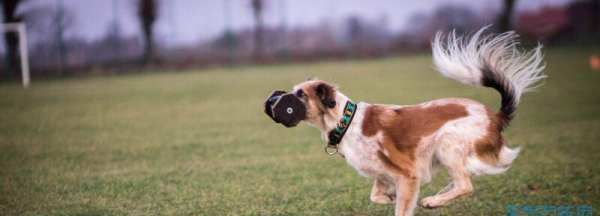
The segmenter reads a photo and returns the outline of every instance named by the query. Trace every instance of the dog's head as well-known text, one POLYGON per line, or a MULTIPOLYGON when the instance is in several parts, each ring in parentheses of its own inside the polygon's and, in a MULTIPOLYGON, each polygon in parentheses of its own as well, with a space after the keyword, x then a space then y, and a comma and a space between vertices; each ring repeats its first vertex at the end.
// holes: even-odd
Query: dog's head
POLYGON ((275 121, 283 124, 287 127, 291 127, 295 126, 301 121, 305 121, 311 124, 320 126, 324 124, 324 116, 333 111, 335 107, 339 104, 336 100, 337 96, 337 91, 335 86, 322 80, 309 80, 295 85, 290 93, 282 91, 276 91, 269 98, 266 103, 266 108, 265 112, 275 121), (296 114, 286 113, 282 110, 289 110, 292 108, 291 110, 301 110, 301 113, 296 114), (284 102, 279 102, 286 98, 287 96, 288 100, 284 102))
POLYGON ((321 124, 325 115, 331 112, 338 104, 336 100, 336 95, 337 91, 335 86, 327 82, 320 80, 311 80, 300 83, 293 87, 293 91, 294 95, 298 96, 304 102, 306 109, 306 116, 305 121, 314 124, 321 124))

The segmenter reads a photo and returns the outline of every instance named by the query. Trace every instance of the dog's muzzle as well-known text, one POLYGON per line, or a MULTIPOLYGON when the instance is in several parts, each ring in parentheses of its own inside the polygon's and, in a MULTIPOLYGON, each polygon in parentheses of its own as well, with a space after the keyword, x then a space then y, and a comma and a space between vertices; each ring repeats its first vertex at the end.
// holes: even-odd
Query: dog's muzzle
POLYGON ((305 119, 306 115, 306 109, 304 104, 299 98, 292 94, 280 90, 276 90, 269 96, 265 102, 265 113, 272 119, 276 122, 282 124, 287 127, 293 127, 297 125, 300 121, 305 119))

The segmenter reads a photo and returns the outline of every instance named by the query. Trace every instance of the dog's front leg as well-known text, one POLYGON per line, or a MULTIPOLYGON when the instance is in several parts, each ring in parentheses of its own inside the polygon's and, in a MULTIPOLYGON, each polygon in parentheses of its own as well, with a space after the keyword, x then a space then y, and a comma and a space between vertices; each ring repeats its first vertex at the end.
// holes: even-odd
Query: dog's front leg
POLYGON ((389 186, 383 181, 381 179, 375 178, 370 196, 370 200, 374 203, 381 204, 389 204, 393 203, 393 198, 389 195, 387 194, 389 186))
POLYGON ((402 176, 397 177, 396 184, 396 197, 395 216, 412 216, 414 209, 416 205, 416 201, 419 193, 420 186, 419 179, 415 176, 406 176, 402 175, 402 176))

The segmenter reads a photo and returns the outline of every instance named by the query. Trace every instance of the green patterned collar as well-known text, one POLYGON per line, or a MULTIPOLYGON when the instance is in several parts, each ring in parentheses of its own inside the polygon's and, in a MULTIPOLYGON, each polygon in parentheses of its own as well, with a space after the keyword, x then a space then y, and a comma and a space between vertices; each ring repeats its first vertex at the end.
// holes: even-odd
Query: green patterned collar
POLYGON ((348 100, 345 106, 342 117, 338 123, 336 128, 330 131, 328 135, 329 141, 329 146, 335 146, 340 143, 344 135, 348 129, 352 121, 357 109, 357 104, 354 103, 349 100, 348 100))

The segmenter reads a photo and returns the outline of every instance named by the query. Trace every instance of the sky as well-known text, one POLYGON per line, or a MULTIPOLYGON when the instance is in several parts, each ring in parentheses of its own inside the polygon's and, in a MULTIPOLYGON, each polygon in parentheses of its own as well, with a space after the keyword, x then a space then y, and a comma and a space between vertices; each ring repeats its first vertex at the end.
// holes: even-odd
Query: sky
MULTIPOLYGON (((414 14, 431 12, 438 6, 446 4, 457 4, 466 6, 478 12, 491 11, 497 11, 501 6, 502 0, 369 0, 265 0, 265 8, 264 17, 266 25, 278 25, 285 22, 287 26, 314 25, 326 20, 338 21, 352 15, 356 15, 373 20, 385 17, 390 31, 399 31, 411 24, 406 21, 414 14)), ((167 45, 182 46, 194 44, 204 40, 213 38, 221 34, 228 25, 237 30, 251 27, 253 23, 252 12, 250 8, 250 0, 158 0, 161 6, 155 32, 167 45), (226 19, 228 13, 230 18, 226 19)), ((62 1, 64 5, 74 16, 72 29, 67 36, 76 36, 91 40, 99 39, 106 34, 112 20, 117 19, 123 33, 127 35, 136 35, 140 33, 136 12, 136 0, 30 0, 26 7, 47 7, 54 8, 62 1)), ((518 0, 516 7, 518 11, 535 9, 547 5, 563 5, 573 0, 518 0)))

